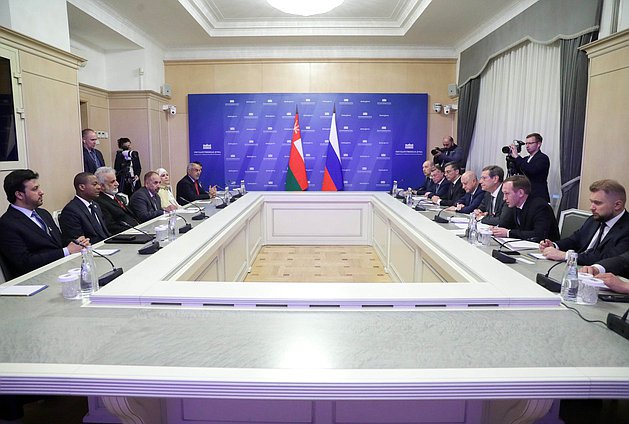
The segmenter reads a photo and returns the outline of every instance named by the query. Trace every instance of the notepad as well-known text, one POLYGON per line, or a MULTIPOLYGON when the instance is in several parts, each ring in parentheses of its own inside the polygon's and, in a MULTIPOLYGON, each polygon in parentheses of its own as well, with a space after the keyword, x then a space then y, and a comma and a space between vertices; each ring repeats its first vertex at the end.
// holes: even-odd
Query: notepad
POLYGON ((100 249, 95 249, 95 253, 96 252, 101 255, 105 256, 109 256, 114 254, 120 251, 120 249, 102 249, 98 248, 100 249))
POLYGON ((12 285, 14 286, 0 287, 0 296, 31 296, 47 288, 47 285, 12 285))

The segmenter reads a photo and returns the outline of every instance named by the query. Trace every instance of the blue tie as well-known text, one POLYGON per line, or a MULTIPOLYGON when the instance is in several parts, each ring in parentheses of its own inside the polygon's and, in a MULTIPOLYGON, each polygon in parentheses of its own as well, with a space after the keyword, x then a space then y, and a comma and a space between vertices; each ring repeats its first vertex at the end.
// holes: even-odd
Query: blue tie
POLYGON ((41 229, 49 236, 50 236, 50 232, 48 227, 43 220, 36 211, 33 210, 32 213, 31 217, 33 217, 37 222, 41 229))

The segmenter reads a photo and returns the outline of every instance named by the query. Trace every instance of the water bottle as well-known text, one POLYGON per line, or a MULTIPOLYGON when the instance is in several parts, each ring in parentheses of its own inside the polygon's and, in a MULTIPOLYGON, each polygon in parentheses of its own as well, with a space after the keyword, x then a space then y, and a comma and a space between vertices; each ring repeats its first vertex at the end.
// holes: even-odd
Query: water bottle
POLYGON ((567 262, 562 279, 560 297, 565 301, 576 302, 578 290, 578 273, 577 264, 578 254, 572 250, 569 250, 566 255, 567 259, 567 262))
POLYGON ((409 186, 406 192, 405 203, 410 206, 412 206, 412 190, 409 186))
POLYGON ((470 213, 469 218, 467 232, 467 238, 468 242, 472 244, 476 244, 478 240, 478 235, 477 222, 474 213, 470 213))
POLYGON ((174 211, 170 211, 169 213, 168 224, 168 239, 170 243, 176 239, 176 231, 177 227, 176 223, 177 219, 176 213, 174 211))
POLYGON ((98 277, 95 265, 91 246, 86 246, 81 252, 82 258, 80 280, 81 297, 85 300, 89 299, 90 295, 94 292, 98 290, 98 277))
POLYGON ((396 196, 398 189, 398 184, 397 180, 394 180, 391 192, 392 196, 396 196))
POLYGON ((226 183, 225 188, 225 192, 224 199, 226 204, 229 204, 231 199, 231 194, 230 192, 229 183, 226 183))
POLYGON ((246 194, 245 182, 244 178, 240 183, 240 194, 242 195, 246 194))

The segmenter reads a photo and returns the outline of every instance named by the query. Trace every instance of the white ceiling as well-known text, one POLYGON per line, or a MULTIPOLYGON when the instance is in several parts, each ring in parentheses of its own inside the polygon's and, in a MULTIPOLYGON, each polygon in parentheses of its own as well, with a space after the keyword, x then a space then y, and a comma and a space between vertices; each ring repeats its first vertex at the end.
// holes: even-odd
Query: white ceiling
POLYGON ((265 0, 67 0, 71 38, 88 44, 102 51, 130 50, 139 49, 148 39, 165 50, 167 56, 176 56, 183 51, 227 51, 231 49, 254 52, 282 50, 286 55, 316 49, 340 48, 348 54, 355 50, 374 51, 374 56, 417 57, 453 57, 472 40, 477 39, 532 4, 537 0, 345 0, 344 4, 327 14, 304 18, 286 14, 269 6, 265 0))

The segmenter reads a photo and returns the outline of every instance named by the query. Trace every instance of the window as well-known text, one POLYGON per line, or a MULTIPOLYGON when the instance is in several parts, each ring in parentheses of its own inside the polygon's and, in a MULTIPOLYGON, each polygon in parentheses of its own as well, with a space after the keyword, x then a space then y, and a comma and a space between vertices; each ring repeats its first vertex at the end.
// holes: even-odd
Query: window
POLYGON ((27 167, 24 129, 21 86, 21 76, 17 50, 0 44, 0 170, 9 170, 27 167))

